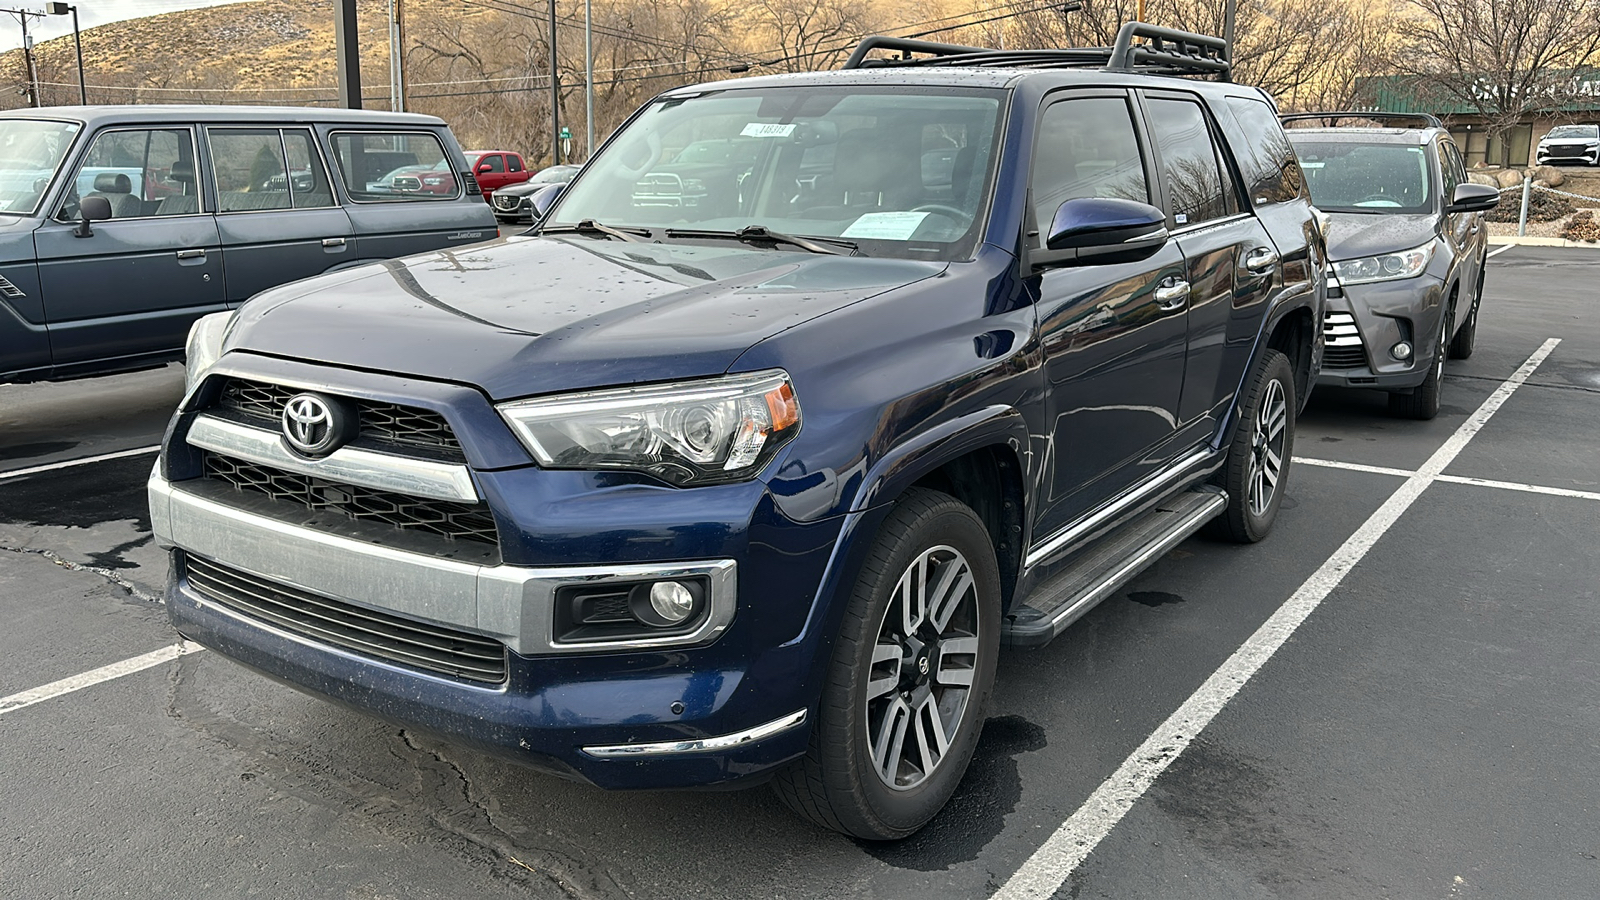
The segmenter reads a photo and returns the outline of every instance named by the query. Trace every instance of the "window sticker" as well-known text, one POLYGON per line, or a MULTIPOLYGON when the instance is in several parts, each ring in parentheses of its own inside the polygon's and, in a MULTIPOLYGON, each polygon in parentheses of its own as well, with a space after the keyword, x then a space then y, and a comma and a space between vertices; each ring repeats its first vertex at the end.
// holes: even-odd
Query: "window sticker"
POLYGON ((840 237, 855 238, 897 240, 908 240, 929 213, 925 212, 898 211, 870 213, 862 215, 843 231, 840 237))
POLYGON ((767 123, 748 123, 740 133, 741 137, 776 138, 788 137, 792 135, 796 127, 794 123, 785 124, 767 123))

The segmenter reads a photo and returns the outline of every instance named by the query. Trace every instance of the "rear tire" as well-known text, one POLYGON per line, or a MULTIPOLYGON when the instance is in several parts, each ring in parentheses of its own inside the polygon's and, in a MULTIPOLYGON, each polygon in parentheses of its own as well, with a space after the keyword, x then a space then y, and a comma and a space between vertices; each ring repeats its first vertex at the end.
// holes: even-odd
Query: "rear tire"
POLYGON ((915 833, 945 805, 960 781, 975 748, 994 675, 1001 619, 999 574, 990 537, 978 516, 960 501, 937 491, 914 489, 901 498, 885 523, 851 593, 806 755, 775 776, 773 789, 790 808, 818 825, 868 840, 894 840, 915 833))
POLYGON ((1238 543, 1252 543, 1262 540, 1270 531, 1281 504, 1293 451, 1296 409, 1295 380, 1288 358, 1276 350, 1265 350, 1239 407, 1238 422, 1224 465, 1212 480, 1227 494, 1228 507, 1205 526, 1206 536, 1238 543))

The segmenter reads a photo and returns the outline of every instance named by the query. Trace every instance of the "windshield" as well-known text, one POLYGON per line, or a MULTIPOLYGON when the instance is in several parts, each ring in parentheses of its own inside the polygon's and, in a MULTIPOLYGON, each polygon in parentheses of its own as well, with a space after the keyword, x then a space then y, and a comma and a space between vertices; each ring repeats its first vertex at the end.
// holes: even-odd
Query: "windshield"
POLYGON ((1565 125, 1552 128, 1545 137, 1555 139, 1594 139, 1600 135, 1600 126, 1594 125, 1565 125))
POLYGON ((1393 144, 1365 144, 1350 142, 1293 140, 1313 203, 1322 210, 1335 212, 1428 213, 1433 207, 1429 158, 1424 147, 1393 144))
POLYGON ((723 90, 688 98, 668 98, 651 104, 589 164, 553 209, 545 229, 592 220, 616 228, 649 228, 653 239, 671 239, 664 229, 734 231, 753 224, 791 235, 844 239, 869 255, 929 259, 964 259, 975 245, 987 202, 1002 93, 988 90, 956 89, 786 87, 723 90))
POLYGON ((81 130, 81 125, 74 123, 18 119, 0 119, 0 213, 30 215, 36 212, 51 179, 75 137, 81 130))

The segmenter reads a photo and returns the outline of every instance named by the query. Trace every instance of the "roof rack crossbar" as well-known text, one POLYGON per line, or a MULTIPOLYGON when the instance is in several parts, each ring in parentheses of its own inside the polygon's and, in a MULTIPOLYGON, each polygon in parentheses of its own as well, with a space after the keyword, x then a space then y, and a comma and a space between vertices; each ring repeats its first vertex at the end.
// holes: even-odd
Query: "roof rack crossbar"
POLYGON ((1000 50, 885 36, 870 36, 862 39, 844 65, 845 70, 889 66, 934 66, 943 67, 982 66, 1029 68, 1101 68, 1111 71, 1138 71, 1163 74, 1219 73, 1226 76, 1231 69, 1229 45, 1223 38, 1180 31, 1135 21, 1122 25, 1114 46, 1031 50, 1000 50), (874 49, 900 53, 899 58, 866 58, 874 49), (1147 43, 1134 43, 1136 38, 1143 38, 1147 43), (927 54, 920 58, 911 56, 915 53, 927 54))
POLYGON ((1280 121, 1284 123, 1317 119, 1328 120, 1334 128, 1339 119, 1366 119, 1372 121, 1408 120, 1425 122, 1428 127, 1445 127, 1437 116, 1427 113, 1411 113, 1376 111, 1339 110, 1337 111, 1312 111, 1288 114, 1280 116, 1280 121))

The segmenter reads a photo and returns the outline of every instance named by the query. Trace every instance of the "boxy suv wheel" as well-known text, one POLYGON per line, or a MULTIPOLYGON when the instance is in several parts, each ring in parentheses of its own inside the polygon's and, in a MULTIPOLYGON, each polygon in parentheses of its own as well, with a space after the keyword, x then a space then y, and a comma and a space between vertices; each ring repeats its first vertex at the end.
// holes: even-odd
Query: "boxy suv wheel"
POLYGON ((1204 532, 1214 538, 1242 543, 1260 542, 1270 531, 1281 503, 1292 454, 1297 404, 1293 372, 1286 356, 1276 351, 1266 349, 1258 363, 1239 409, 1239 421, 1224 465, 1213 480, 1227 493, 1228 505, 1224 512, 1208 523, 1204 532))
POLYGON ((900 839, 918 830, 942 808, 961 779, 975 748, 994 674, 1000 628, 1000 581, 991 541, 981 521, 970 508, 944 493, 917 489, 904 496, 885 522, 851 595, 806 756, 777 776, 774 789, 790 807, 817 824, 867 840, 900 839))

